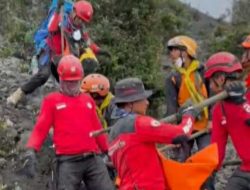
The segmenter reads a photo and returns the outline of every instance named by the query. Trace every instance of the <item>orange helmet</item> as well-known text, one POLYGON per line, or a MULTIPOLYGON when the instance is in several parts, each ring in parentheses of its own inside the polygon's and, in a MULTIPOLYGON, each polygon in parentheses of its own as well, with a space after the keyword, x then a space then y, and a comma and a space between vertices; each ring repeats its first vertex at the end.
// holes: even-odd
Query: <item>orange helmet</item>
POLYGON ((59 75, 60 80, 69 81, 80 80, 83 78, 84 72, 81 63, 79 59, 73 55, 64 55, 59 62, 59 64, 57 70, 57 71, 59 75))
POLYGON ((99 74, 95 73, 97 74, 90 74, 83 79, 82 83, 81 88, 84 92, 91 93, 97 93, 101 96, 106 96, 109 92, 110 87, 110 83, 108 79, 108 78, 103 75, 99 74))
POLYGON ((242 43, 241 42, 242 47, 248 49, 246 48, 250 48, 250 35, 248 35, 242 43))
POLYGON ((79 18, 87 23, 89 23, 92 18, 93 14, 93 8, 91 4, 92 3, 88 3, 90 2, 83 0, 81 0, 79 1, 75 3, 74 2, 74 7, 76 14, 79 18))

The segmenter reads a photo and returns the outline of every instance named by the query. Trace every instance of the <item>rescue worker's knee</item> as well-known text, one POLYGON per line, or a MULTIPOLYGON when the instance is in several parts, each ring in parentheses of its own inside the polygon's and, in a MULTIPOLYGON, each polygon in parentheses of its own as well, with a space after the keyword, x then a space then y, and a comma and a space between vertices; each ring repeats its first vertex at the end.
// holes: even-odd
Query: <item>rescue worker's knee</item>
POLYGON ((36 73, 36 78, 39 79, 40 83, 43 84, 47 81, 50 76, 51 73, 50 68, 49 66, 45 66, 41 68, 40 68, 37 74, 36 73))

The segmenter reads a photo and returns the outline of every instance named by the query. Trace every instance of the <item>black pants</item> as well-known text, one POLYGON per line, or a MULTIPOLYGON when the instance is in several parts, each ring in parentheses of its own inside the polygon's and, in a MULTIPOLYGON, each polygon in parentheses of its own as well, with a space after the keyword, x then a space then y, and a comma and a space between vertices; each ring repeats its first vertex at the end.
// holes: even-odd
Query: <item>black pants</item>
POLYGON ((54 190, 77 190, 81 187, 81 183, 83 180, 87 190, 114 190, 114 186, 111 181, 109 177, 107 169, 105 165, 100 156, 95 155, 91 155, 87 157, 79 156, 63 156, 57 157, 56 167, 55 167, 57 171, 55 172, 56 186, 54 186, 54 190))
POLYGON ((225 189, 226 190, 250 190, 250 172, 245 172, 238 169, 233 173, 233 174, 229 180, 228 179, 228 183, 225 189))
POLYGON ((34 90, 46 83, 52 73, 58 82, 59 79, 57 71, 57 67, 51 60, 51 54, 50 50, 46 50, 48 51, 43 51, 38 57, 38 72, 29 79, 25 84, 21 86, 22 91, 26 94, 32 93, 34 90))

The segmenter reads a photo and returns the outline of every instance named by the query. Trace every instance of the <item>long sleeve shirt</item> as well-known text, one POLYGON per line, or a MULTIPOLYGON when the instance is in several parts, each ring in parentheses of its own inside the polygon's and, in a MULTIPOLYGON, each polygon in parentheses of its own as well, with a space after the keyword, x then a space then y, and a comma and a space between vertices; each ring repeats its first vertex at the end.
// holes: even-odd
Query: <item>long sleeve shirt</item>
POLYGON ((244 171, 250 171, 250 153, 249 149, 250 145, 250 127, 247 123, 248 120, 250 120, 250 102, 248 99, 245 103, 241 104, 236 104, 232 102, 228 102, 224 101, 216 104, 214 107, 212 115, 212 132, 211 139, 212 143, 217 143, 218 147, 219 155, 219 169, 222 164, 223 160, 225 156, 225 152, 228 136, 230 136, 233 144, 239 156, 242 161, 241 170, 244 171))
POLYGON ((184 116, 182 123, 179 125, 173 125, 160 122, 148 116, 138 116, 129 114, 118 120, 111 129, 110 136, 110 142, 109 153, 120 178, 121 179, 120 190, 132 190, 136 189, 153 190, 166 190, 166 186, 163 171, 156 148, 156 143, 172 143, 173 139, 179 136, 191 134, 193 125, 193 118, 188 116, 184 116))
POLYGON ((100 149, 105 152, 108 150, 108 144, 106 135, 101 135, 96 138, 91 138, 89 135, 90 132, 94 130, 98 130, 102 128, 101 124, 96 113, 95 104, 92 98, 86 94, 82 94, 76 97, 66 96, 58 92, 50 94, 44 98, 38 118, 28 142, 27 145, 28 148, 32 148, 39 151, 43 143, 46 138, 51 127, 53 128, 53 140, 55 147, 56 154, 61 155, 68 155, 81 154, 87 152, 98 152, 100 149))

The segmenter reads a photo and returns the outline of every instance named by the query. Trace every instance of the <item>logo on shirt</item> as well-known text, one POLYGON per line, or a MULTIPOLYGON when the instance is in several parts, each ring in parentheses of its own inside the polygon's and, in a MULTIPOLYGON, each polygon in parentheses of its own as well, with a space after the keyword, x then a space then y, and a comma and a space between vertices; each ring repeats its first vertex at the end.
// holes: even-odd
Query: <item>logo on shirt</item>
POLYGON ((59 110, 63 109, 67 107, 66 104, 67 103, 60 103, 56 105, 56 109, 59 110))
POLYGON ((90 102, 86 102, 88 103, 86 104, 89 109, 92 109, 93 107, 91 103, 90 102))
POLYGON ((224 116, 223 116, 221 121, 221 125, 226 125, 227 123, 226 117, 224 116))
POLYGON ((243 105, 243 109, 248 113, 250 113, 250 105, 248 103, 244 103, 243 105))
POLYGON ((189 133, 192 128, 193 123, 191 119, 189 118, 187 121, 187 122, 183 128, 183 130, 185 134, 189 133))
POLYGON ((151 120, 151 123, 150 123, 152 127, 158 127, 162 124, 158 121, 156 120, 151 120))

